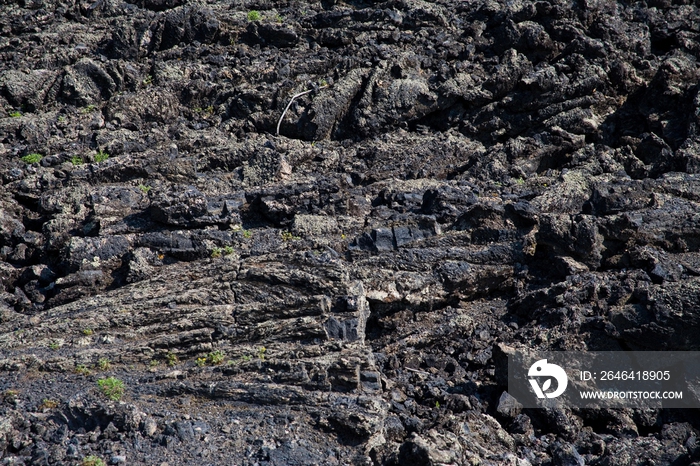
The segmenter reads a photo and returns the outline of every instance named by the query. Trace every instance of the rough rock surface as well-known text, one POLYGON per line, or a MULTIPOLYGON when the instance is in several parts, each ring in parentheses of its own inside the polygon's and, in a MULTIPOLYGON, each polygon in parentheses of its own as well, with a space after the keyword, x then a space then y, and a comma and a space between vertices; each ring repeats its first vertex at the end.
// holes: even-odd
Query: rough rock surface
POLYGON ((685 465, 700 461, 697 412, 669 410, 526 410, 506 393, 504 354, 512 348, 559 350, 700 350, 700 7, 685 0, 612 1, 302 0, 96 0, 0 1, 0 458, 2 464, 73 465, 94 454, 109 464, 159 465, 685 465), (124 382, 120 400, 107 399, 96 383, 110 375, 124 382), (314 90, 294 101, 275 135, 277 123, 293 94, 314 90))

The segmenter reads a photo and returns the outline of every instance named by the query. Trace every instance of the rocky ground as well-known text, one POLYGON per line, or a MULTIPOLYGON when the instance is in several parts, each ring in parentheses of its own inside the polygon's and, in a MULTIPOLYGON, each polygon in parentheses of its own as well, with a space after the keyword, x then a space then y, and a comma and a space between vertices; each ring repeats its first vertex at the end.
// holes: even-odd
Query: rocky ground
POLYGON ((700 460, 700 416, 693 410, 521 410, 508 397, 506 355, 515 349, 570 350, 700 350, 700 8, 690 1, 348 0, 133 0, 3 0, 0 9, 0 461, 14 465, 128 464, 133 465, 686 465, 700 460), (276 133, 279 118, 294 94, 311 90, 292 103, 276 133), (125 393, 103 393, 107 377, 125 393))

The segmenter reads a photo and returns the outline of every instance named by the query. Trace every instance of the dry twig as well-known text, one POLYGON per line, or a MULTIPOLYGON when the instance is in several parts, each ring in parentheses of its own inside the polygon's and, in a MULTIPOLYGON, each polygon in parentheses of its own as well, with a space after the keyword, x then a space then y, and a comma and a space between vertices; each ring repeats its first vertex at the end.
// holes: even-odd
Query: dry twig
MULTIPOLYGON (((311 89, 294 95, 284 110, 278 122, 276 130, 276 135, 279 136, 280 126, 283 119, 286 113, 292 104, 295 99, 301 96, 308 94, 312 92, 317 89, 311 89)), ((325 86, 318 87, 318 90, 323 89, 329 87, 328 85, 323 85, 325 86)))

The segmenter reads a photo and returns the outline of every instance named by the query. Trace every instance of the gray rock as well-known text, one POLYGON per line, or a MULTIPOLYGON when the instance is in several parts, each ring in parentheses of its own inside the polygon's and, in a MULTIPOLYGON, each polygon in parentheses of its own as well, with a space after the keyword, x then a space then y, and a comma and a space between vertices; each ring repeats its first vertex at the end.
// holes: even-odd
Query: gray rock
POLYGON ((573 445, 561 442, 557 442, 552 447, 552 456, 554 464, 558 466, 583 466, 585 462, 582 456, 577 451, 573 445))
POLYGON ((500 396, 496 410, 502 416, 508 419, 512 419, 519 415, 522 409, 522 405, 514 398, 508 392, 504 391, 500 396))

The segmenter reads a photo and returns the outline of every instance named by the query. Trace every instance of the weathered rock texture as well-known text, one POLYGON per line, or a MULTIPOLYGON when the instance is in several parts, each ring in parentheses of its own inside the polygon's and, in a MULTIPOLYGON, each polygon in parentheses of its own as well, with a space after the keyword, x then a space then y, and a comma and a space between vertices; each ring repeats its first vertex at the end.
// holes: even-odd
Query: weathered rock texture
POLYGON ((700 350, 700 9, 690 1, 438 0, 341 1, 27 0, 0 2, 0 458, 2 464, 73 465, 94 454, 110 464, 153 465, 582 465, 690 464, 700 460, 697 412, 660 410, 523 410, 506 392, 504 356, 512 347, 557 350, 700 350), (109 375, 125 382, 121 401, 107 400, 96 383, 109 375), (277 122, 292 95, 313 88, 289 109, 276 136, 277 122), (22 160, 32 153, 44 157, 36 164, 22 160))

